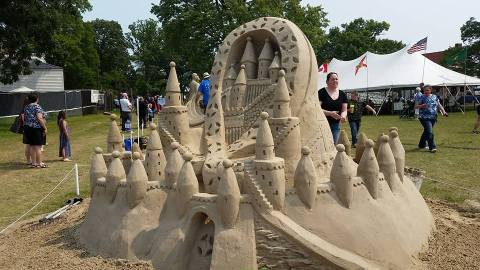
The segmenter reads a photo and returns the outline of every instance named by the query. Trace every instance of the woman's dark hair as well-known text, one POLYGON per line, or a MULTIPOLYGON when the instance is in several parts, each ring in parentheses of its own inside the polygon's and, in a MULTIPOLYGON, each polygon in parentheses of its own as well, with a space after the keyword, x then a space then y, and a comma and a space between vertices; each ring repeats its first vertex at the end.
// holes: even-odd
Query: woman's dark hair
POLYGON ((328 82, 331 77, 333 74, 337 75, 338 78, 338 74, 335 72, 331 72, 327 74, 326 81, 328 82))
POLYGON ((60 125, 60 120, 66 119, 67 117, 65 111, 59 111, 58 115, 57 116, 57 125, 60 125))
POLYGON ((29 104, 31 103, 28 97, 25 97, 24 101, 23 102, 23 107, 24 107, 29 104))
POLYGON ((32 93, 27 96, 27 97, 30 103, 33 103, 37 101, 38 99, 38 95, 33 93, 32 93))

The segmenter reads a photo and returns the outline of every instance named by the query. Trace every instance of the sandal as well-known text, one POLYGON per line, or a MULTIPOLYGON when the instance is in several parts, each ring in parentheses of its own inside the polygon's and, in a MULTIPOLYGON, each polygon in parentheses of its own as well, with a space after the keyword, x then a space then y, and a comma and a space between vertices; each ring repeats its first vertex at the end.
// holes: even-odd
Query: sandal
POLYGON ((41 165, 37 165, 37 168, 48 168, 48 165, 44 163, 39 164, 41 165))
POLYGON ((29 167, 30 168, 36 168, 40 165, 33 164, 30 164, 29 167))

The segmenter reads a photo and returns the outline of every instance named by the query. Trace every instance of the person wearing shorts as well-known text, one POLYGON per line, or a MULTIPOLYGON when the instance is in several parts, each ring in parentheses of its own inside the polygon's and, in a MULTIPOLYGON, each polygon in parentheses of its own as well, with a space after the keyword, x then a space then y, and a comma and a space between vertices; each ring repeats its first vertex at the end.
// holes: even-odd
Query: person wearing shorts
POLYGON ((44 142, 44 136, 47 132, 46 123, 43 116, 44 112, 40 105, 38 103, 38 96, 35 94, 29 94, 28 98, 30 102, 24 109, 24 118, 25 136, 26 140, 30 146, 30 155, 32 163, 31 168, 47 168, 46 164, 42 162, 42 153, 41 148, 44 142))

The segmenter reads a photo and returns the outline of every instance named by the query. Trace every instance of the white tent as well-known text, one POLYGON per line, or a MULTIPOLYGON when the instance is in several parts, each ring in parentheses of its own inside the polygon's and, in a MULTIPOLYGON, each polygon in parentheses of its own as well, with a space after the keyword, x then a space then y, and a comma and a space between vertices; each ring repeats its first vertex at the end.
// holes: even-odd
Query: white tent
MULTIPOLYGON (((442 86, 466 85, 480 85, 480 79, 475 77, 468 76, 451 70, 437 64, 423 56, 420 52, 409 54, 407 52, 409 45, 403 49, 390 54, 382 55, 367 52, 358 58, 350 61, 343 61, 334 58, 328 65, 328 72, 336 72, 339 76, 339 88, 343 90, 368 90, 410 87, 415 88, 422 80, 427 84, 442 86), (358 70, 357 74, 354 73, 364 57, 363 64, 358 70)), ((326 86, 326 77, 327 73, 318 73, 318 83, 319 89, 326 86)))
POLYGON ((25 86, 22 86, 13 90, 9 91, 9 93, 29 93, 34 92, 36 91, 25 86))

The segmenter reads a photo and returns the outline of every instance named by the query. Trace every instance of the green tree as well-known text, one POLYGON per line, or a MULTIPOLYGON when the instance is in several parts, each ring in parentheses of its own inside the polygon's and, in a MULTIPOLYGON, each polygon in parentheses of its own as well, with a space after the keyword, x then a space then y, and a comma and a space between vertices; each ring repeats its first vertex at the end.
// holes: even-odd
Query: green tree
POLYGON ((443 59, 441 63, 443 66, 461 73, 466 72, 467 75, 480 77, 480 22, 475 20, 472 16, 461 28, 461 38, 463 42, 463 45, 456 44, 456 45, 445 50, 443 59), (466 71, 465 68, 465 63, 466 65, 466 71))
POLYGON ((162 26, 165 53, 178 63, 177 67, 198 72, 208 71, 211 67, 216 49, 226 36, 235 28, 244 23, 262 16, 273 16, 286 18, 297 24, 306 34, 315 50, 319 50, 325 41, 325 28, 328 23, 326 14, 320 6, 301 6, 299 0, 253 0, 249 1, 237 0, 165 0, 152 7, 152 13, 157 16, 162 26))
POLYGON ((64 79, 65 89, 73 89, 98 88, 98 74, 99 60, 97 52, 94 46, 94 35, 92 27, 80 20, 71 23, 53 35, 54 46, 52 50, 46 57, 47 62, 56 65, 63 67, 64 71, 64 79))
POLYGON ((169 65, 169 57, 166 56, 164 52, 162 32, 158 22, 152 19, 140 20, 129 26, 130 32, 126 34, 127 41, 132 53, 131 58, 134 63, 134 75, 133 79, 134 83, 133 87, 139 95, 156 94, 164 94, 164 87, 166 83, 166 74, 168 73, 169 65))
POLYGON ((101 87, 119 90, 124 89, 128 87, 128 74, 131 69, 130 60, 128 52, 128 46, 119 23, 115 21, 110 21, 98 19, 87 23, 92 26, 94 33, 94 43, 99 57, 100 63, 99 74, 101 87))
POLYGON ((18 76, 24 74, 30 74, 29 62, 33 54, 40 56, 51 54, 57 45, 55 37, 65 24, 81 18, 81 13, 91 8, 88 0, 45 0, 41 1, 29 0, 5 0, 0 2, 0 82, 8 84, 18 80, 18 76))
POLYGON ((389 29, 390 25, 384 21, 366 20, 362 18, 359 18, 349 23, 343 24, 339 27, 335 27, 331 28, 327 36, 327 41, 321 50, 321 54, 320 56, 322 60, 329 60, 333 58, 344 60, 351 60, 358 57, 367 51, 382 54, 392 53, 404 47, 404 42, 380 38, 380 36, 389 29))

